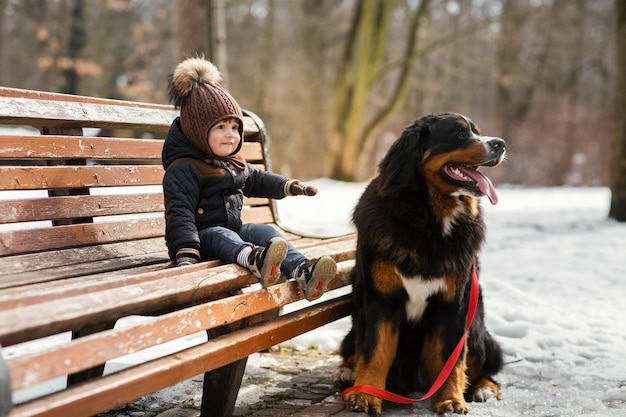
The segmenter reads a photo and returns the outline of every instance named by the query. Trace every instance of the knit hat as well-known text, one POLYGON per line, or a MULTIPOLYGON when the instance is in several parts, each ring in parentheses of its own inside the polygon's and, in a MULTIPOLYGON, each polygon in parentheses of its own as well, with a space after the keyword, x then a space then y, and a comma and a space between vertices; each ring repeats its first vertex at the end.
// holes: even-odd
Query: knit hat
POLYGON ((220 73, 214 64, 202 58, 189 58, 178 64, 170 78, 168 90, 170 99, 176 107, 180 107, 180 125, 183 133, 195 147, 204 152, 209 157, 213 159, 214 155, 208 143, 208 132, 215 124, 223 120, 233 118, 239 120, 239 132, 241 139, 237 148, 230 155, 234 155, 240 150, 243 140, 243 115, 239 104, 219 82, 222 78, 220 73))

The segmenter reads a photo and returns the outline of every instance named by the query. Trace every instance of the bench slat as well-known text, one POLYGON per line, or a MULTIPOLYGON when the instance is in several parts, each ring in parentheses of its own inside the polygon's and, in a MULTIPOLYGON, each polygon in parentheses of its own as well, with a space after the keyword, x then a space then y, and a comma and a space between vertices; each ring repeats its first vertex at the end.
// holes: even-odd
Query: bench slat
POLYGON ((162 271, 151 275, 146 273, 146 279, 129 285, 121 285, 100 291, 94 291, 47 301, 0 312, 0 344, 6 346, 79 328, 85 325, 112 321, 128 315, 153 313, 174 306, 184 306, 253 284, 258 281, 250 272, 235 264, 227 264, 208 269, 192 269, 188 272, 178 271, 175 280, 162 271), (53 316, 47 313, 53 311, 53 316))
MULTIPOLYGON (((120 159, 124 160, 141 159, 147 160, 153 159, 160 165, 163 145, 163 139, 135 139, 104 137, 63 136, 52 135, 32 136, 0 136, 0 159, 95 159, 99 160, 120 159)), ((263 156, 260 142, 244 142, 240 153, 249 161, 262 161, 263 156)))
POLYGON ((51 100, 36 100, 18 97, 12 98, 0 97, 0 112, 3 116, 3 122, 31 126, 88 127, 118 129, 133 129, 145 131, 166 132, 169 128, 172 121, 179 113, 171 108, 167 110, 129 105, 111 105, 95 103, 61 101, 51 100), (47 109, 43 113, 41 109, 47 109))
POLYGON ((134 139, 98 137, 43 135, 41 136, 5 136, 1 138, 2 147, 0 151, 0 158, 69 159, 75 158, 90 159, 160 159, 164 140, 153 139, 149 140, 143 139, 134 139))
POLYGON ((4 217, 0 219, 0 223, 11 223, 48 220, 66 218, 78 218, 83 217, 117 215, 140 213, 162 212, 164 209, 163 196, 161 192, 157 193, 124 195, 97 195, 75 196, 64 196, 40 198, 17 200, 0 200, 0 212, 4 212, 4 217))
POLYGON ((32 252, 34 251, 49 250, 126 240, 140 239, 150 237, 162 236, 166 221, 161 216, 147 219, 130 219, 122 222, 86 223, 52 227, 39 229, 35 235, 31 230, 17 230, 0 232, 0 256, 32 252))
POLYGON ((87 382, 58 393, 18 406, 10 413, 8 417, 21 417, 71 415, 92 415, 171 385, 181 380, 187 379, 206 371, 219 368, 251 354, 270 347, 350 314, 351 296, 347 295, 282 316, 272 321, 242 329, 232 334, 228 334, 170 356, 158 359, 106 376, 95 381, 87 382))
POLYGON ((302 299, 296 283, 292 281, 271 287, 266 291, 256 291, 233 296, 155 317, 146 322, 141 322, 130 327, 117 328, 76 339, 62 347, 58 347, 10 360, 9 365, 13 390, 19 389, 60 376, 77 372, 102 364, 109 360, 116 358, 202 331, 233 323, 240 320, 278 308, 302 299), (53 363, 52 367, 36 366, 44 362, 53 363))
MULTIPOLYGON (((44 250, 52 250, 118 241, 140 239, 164 235, 165 219, 160 216, 143 219, 127 219, 117 222, 86 223, 40 228, 35 235, 31 229, 0 231, 0 256, 12 255, 44 250)), ((242 219, 247 222, 267 223, 273 220, 269 207, 264 206, 246 208, 242 209, 242 219)))
POLYGON ((0 166, 0 190, 7 190, 24 189, 28 190, 47 189, 66 189, 92 187, 123 186, 152 185, 160 185, 164 174, 163 167, 155 165, 144 166, 138 165, 126 165, 124 166, 74 166, 70 167, 56 166, 24 167, 0 166))
MULTIPOLYGON (((104 284, 102 289, 96 287, 88 292, 75 288, 68 290, 68 294, 52 290, 53 298, 43 294, 38 296, 37 304, 22 305, 8 310, 0 310, 0 344, 6 346, 78 328, 85 325, 111 321, 128 315, 153 313, 175 305, 179 306, 198 302, 205 299, 256 283, 257 279, 248 271, 235 264, 214 265, 209 267, 205 262, 184 269, 175 271, 177 275, 175 280, 171 279, 172 271, 164 270, 144 274, 134 275, 132 280, 125 281, 121 279, 114 282, 112 286, 104 284), (52 317, 46 313, 50 311, 56 312, 52 317)), ((347 284, 348 274, 352 266, 352 262, 339 262, 337 275, 328 288, 336 288, 347 284)))
MULTIPOLYGON (((85 127, 120 129, 132 129, 150 131, 167 131, 173 119, 180 113, 171 106, 165 105, 71 95, 10 88, 0 86, 0 124, 41 126, 85 127)), ((244 115, 244 131, 252 133, 259 133, 259 128, 251 117, 244 115)))
MULTIPOLYGON (((163 194, 159 193, 112 195, 57 196, 53 197, 13 200, 0 200, 0 211, 5 214, 0 220, 0 224, 39 221, 68 218, 90 217, 131 214, 164 212, 163 194)), ((244 198, 244 205, 253 207, 269 205, 269 200, 262 198, 244 198)), ((264 219, 264 223, 273 221, 273 219, 268 219, 265 214, 259 215, 264 219)))
POLYGON ((100 270, 90 265, 99 262, 112 262, 119 261, 124 264, 125 260, 143 256, 159 258, 168 257, 162 253, 166 250, 163 237, 149 239, 99 244, 100 245, 65 249, 58 249, 53 251, 0 257, 0 288, 24 285, 30 283, 44 282, 62 278, 78 277, 93 269, 97 269, 96 272, 109 271, 111 267, 100 270))
MULTIPOLYGON (((168 268, 169 262, 165 253, 155 253, 155 249, 147 250, 145 246, 152 245, 158 249, 162 244, 159 238, 158 243, 154 240, 138 245, 147 254, 143 256, 162 261, 155 265, 150 265, 150 271, 146 266, 142 267, 144 271, 150 273, 140 274, 142 268, 134 268, 126 273, 122 271, 107 273, 107 269, 101 266, 90 268, 104 271, 97 274, 89 275, 87 265, 121 261, 121 255, 111 259, 103 259, 99 253, 95 256, 79 248, 74 250, 66 250, 65 254, 59 255, 61 259, 74 258, 97 258, 87 260, 82 264, 77 264, 75 259, 68 265, 55 268, 46 268, 41 274, 46 277, 51 276, 51 282, 41 281, 25 287, 7 288, 0 293, 0 309, 9 308, 34 304, 38 302, 57 299, 64 296, 72 296, 93 290, 98 291, 150 280, 161 278, 176 272, 168 268), (75 277, 71 279, 61 279, 75 277)), ((311 257, 331 254, 337 262, 342 262, 352 259, 354 254, 354 241, 347 237, 328 239, 321 250, 319 241, 309 241, 302 239, 293 244, 307 256, 311 257)), ((218 261, 210 261, 187 267, 187 271, 203 270, 222 264, 218 261)), ((124 250, 122 244, 105 245, 107 253, 133 252, 131 250, 124 250)), ((2 283, 12 280, 11 273, 8 277, 2 277, 2 283)), ((140 257, 138 255, 124 257, 134 260, 140 257)), ((17 286, 20 282, 12 282, 12 286, 17 286)), ((135 242, 130 242, 135 248, 135 242)))

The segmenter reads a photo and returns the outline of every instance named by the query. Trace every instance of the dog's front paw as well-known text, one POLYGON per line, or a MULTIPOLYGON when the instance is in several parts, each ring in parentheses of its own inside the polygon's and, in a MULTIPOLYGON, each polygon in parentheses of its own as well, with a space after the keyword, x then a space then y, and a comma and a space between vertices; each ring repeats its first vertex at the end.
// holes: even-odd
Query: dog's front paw
POLYGON ((332 375, 332 379, 336 388, 340 390, 343 390, 350 387, 354 385, 355 378, 354 371, 351 367, 346 365, 347 364, 342 364, 336 368, 332 375))
POLYGON ((498 384, 492 380, 488 379, 484 379, 472 385, 468 390, 465 396, 466 401, 483 402, 487 401, 488 399, 495 398, 499 400, 501 399, 501 392, 500 388, 498 384))
POLYGON ((436 402, 431 403, 431 407, 432 411, 438 414, 452 413, 461 414, 465 415, 469 413, 470 409, 467 405, 464 400, 456 400, 452 399, 434 403, 436 402))
POLYGON ((367 394, 354 392, 347 395, 345 399, 346 406, 349 410, 354 411, 360 411, 368 413, 374 415, 379 416, 382 412, 382 401, 380 398, 367 394))

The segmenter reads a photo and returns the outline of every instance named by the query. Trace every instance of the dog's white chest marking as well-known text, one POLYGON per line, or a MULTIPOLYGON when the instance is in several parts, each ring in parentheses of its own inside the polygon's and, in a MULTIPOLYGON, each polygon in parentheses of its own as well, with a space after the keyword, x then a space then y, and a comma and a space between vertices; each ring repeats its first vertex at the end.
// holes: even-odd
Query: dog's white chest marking
POLYGON ((402 275, 398 272, 409 298, 405 307, 408 320, 419 320, 422 316, 428 304, 428 298, 432 295, 445 289, 446 285, 443 278, 436 279, 424 280, 420 277, 412 277, 408 278, 402 275))

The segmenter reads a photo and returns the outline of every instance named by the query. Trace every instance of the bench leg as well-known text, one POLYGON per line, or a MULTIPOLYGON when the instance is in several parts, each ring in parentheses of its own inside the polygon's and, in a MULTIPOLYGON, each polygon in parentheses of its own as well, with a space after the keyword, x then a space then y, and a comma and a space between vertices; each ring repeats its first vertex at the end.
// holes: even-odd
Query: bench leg
MULTIPOLYGON (((231 417, 232 415, 247 363, 247 357, 204 374, 203 392, 200 417, 231 417)), ((252 325, 278 317, 280 313, 280 309, 276 309, 261 314, 250 317, 232 325, 221 328, 212 329, 207 331, 209 339, 217 337, 228 329, 234 329, 252 325)))
MULTIPOLYGON (((99 377, 103 375, 105 364, 102 364, 86 370, 68 375, 67 380, 67 387, 88 380, 94 377, 99 377)), ((111 329, 115 326, 115 321, 85 327, 76 331, 72 331, 72 339, 78 338, 102 331, 111 329)))
POLYGON ((4 417, 8 415, 12 407, 12 394, 10 377, 8 367, 2 356, 2 348, 0 344, 0 417, 4 417))
POLYGON ((228 417, 232 416, 237 397, 244 373, 247 361, 247 357, 238 361, 209 372, 204 373, 204 379, 202 400, 201 407, 201 417, 228 417))

